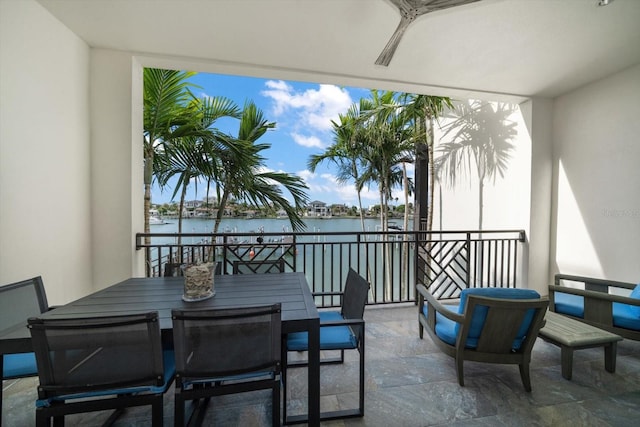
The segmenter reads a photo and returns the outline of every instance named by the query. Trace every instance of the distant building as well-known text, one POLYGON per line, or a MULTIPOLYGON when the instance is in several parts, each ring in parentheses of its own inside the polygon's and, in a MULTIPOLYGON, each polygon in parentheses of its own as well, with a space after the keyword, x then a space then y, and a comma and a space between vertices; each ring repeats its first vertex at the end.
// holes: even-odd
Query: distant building
POLYGON ((348 205, 342 204, 332 204, 330 207, 330 211, 332 216, 343 216, 348 214, 349 212, 349 207, 346 206, 348 205))
POLYGON ((204 198, 203 196, 202 202, 204 205, 208 205, 215 206, 218 204, 217 197, 213 196, 205 196, 204 198))
POLYGON ((185 200, 184 204, 184 208, 189 209, 193 209, 201 207, 203 204, 203 202, 199 200, 185 200))
POLYGON ((330 212, 327 207, 326 203, 319 201, 313 201, 308 205, 307 210, 307 216, 312 217, 319 217, 330 216, 330 212))

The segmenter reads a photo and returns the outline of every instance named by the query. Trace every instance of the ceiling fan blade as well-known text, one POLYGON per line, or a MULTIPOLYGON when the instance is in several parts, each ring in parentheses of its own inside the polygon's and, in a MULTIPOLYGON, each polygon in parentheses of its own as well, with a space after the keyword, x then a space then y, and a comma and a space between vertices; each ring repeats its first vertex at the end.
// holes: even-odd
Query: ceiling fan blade
POLYGON ((379 56, 375 62, 376 65, 388 66, 403 35, 409 25, 412 21, 403 17, 402 17, 400 22, 398 26, 385 47, 382 51, 379 56))
POLYGON ((471 3, 476 2, 481 0, 390 0, 393 4, 397 6, 400 12, 401 18, 400 22, 387 44, 375 62, 376 65, 388 66, 408 26, 419 16, 432 12, 471 3))

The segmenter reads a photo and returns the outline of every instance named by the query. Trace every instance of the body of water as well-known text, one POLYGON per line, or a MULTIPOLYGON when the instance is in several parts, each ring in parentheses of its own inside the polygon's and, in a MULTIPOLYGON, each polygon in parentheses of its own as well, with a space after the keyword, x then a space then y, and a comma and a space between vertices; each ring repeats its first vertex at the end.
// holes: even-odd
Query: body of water
MULTIPOLYGON (((220 233, 284 233, 291 232, 291 226, 288 219, 263 218, 246 219, 223 218, 218 231, 220 233)), ((306 232, 341 232, 350 231, 357 232, 362 231, 360 218, 346 218, 335 217, 331 218, 303 218, 307 227, 306 232)), ((182 225, 182 233, 211 233, 215 223, 214 219, 192 218, 184 218, 182 225)), ((151 233, 178 233, 178 219, 165 219, 166 224, 151 225, 151 233)), ((365 231, 380 231, 380 220, 376 218, 365 218, 365 231)), ((403 218, 395 218, 388 223, 401 227, 403 223, 403 218)), ((410 231, 412 227, 411 220, 409 226, 410 231)))

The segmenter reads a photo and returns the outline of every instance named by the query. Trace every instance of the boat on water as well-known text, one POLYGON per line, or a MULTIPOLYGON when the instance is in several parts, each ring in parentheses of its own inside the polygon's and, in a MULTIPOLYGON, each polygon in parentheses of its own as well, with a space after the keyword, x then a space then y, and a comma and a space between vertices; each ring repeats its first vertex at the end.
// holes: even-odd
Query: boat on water
POLYGON ((157 225, 170 224, 167 222, 163 219, 157 216, 150 216, 149 219, 149 224, 152 225, 157 225))

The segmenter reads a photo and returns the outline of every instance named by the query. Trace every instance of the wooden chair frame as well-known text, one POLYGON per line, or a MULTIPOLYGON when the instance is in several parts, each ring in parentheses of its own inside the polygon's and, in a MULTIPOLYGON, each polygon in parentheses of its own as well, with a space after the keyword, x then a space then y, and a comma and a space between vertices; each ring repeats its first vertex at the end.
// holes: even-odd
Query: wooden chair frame
POLYGON ((548 299, 512 299, 490 298, 469 294, 464 314, 459 314, 448 309, 443 305, 422 285, 418 285, 417 289, 421 297, 419 307, 419 336, 423 339, 423 330, 426 329, 429 335, 438 348, 446 354, 454 358, 459 385, 464 386, 463 364, 465 360, 488 363, 503 364, 518 364, 525 391, 531 392, 529 368, 532 349, 540 329, 544 324, 544 317, 549 303, 548 299), (489 310, 476 348, 467 348, 466 341, 471 325, 474 311, 477 306, 487 306, 489 310), (455 345, 451 345, 440 338, 435 332, 436 312, 460 325, 455 345), (520 348, 516 351, 511 348, 518 331, 528 310, 534 310, 534 315, 520 348), (423 307, 426 303, 428 316, 424 315, 423 307))

